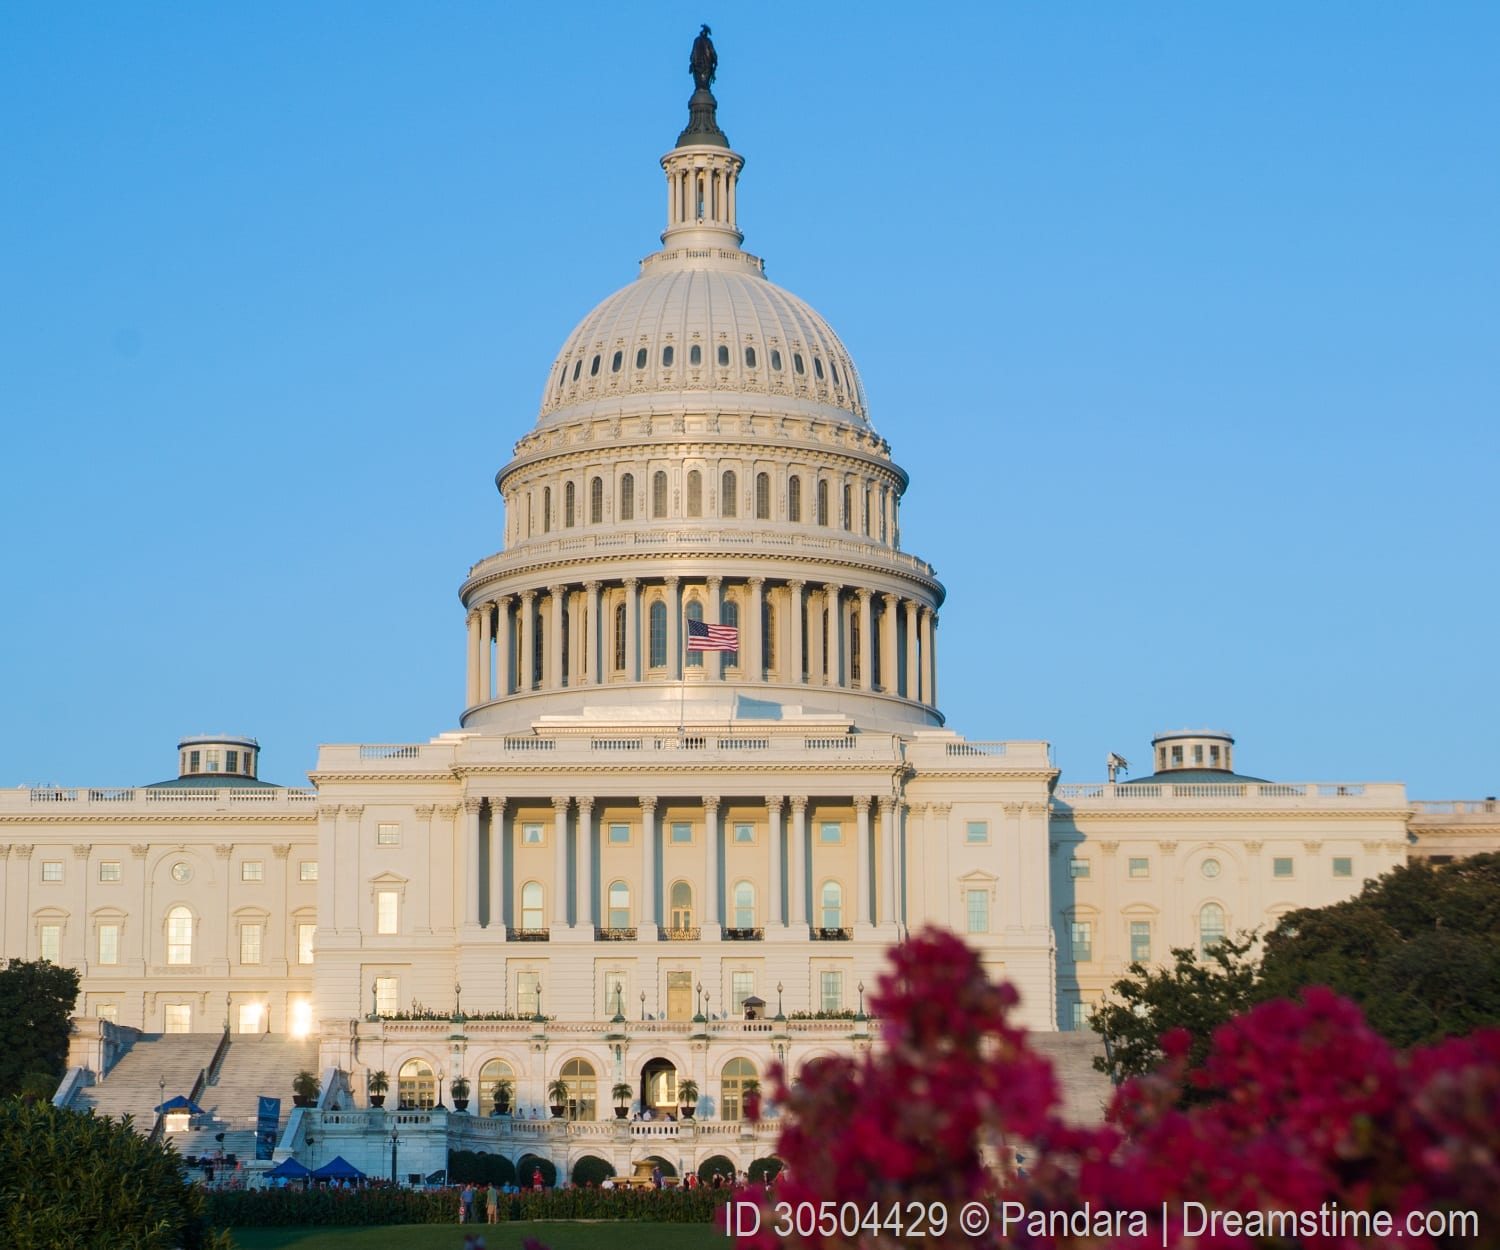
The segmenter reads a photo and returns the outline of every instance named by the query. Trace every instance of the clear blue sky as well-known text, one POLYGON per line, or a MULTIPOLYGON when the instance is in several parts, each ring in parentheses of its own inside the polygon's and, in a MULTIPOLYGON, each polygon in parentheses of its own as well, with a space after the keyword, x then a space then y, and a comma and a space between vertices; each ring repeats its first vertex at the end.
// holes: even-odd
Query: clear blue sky
POLYGON ((951 724, 972 738, 1049 738, 1067 780, 1101 779, 1107 750, 1146 766, 1152 732, 1192 724, 1230 729, 1243 771, 1285 780, 1404 780, 1416 798, 1475 797, 1500 791, 1496 627, 1500 383, 1500 7, 1485 3, 1004 4, 852 7, 317 3, 8 5, 0 13, 0 498, 0 783, 139 784, 173 775, 178 735, 220 728, 261 738, 264 777, 300 785, 320 742, 421 740, 456 725, 464 691, 465 629, 456 590, 470 563, 500 547, 501 507, 491 479, 533 420, 547 368, 572 325, 656 247, 666 200, 657 163, 685 120, 687 52, 700 20, 715 27, 721 124, 748 161, 739 203, 747 247, 830 319, 860 364, 877 425, 910 475, 903 540, 944 578, 940 694, 951 724))

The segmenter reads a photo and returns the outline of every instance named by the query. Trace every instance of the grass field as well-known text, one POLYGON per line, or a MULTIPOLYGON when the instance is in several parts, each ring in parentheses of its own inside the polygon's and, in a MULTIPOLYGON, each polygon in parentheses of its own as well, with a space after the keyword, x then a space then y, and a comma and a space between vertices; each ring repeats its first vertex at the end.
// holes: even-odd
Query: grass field
MULTIPOLYGON (((672 1224, 612 1221, 590 1222, 555 1221, 506 1223, 493 1226, 474 1226, 472 1231, 484 1231, 488 1250, 519 1250, 524 1238, 535 1237, 553 1250, 714 1250, 725 1245, 725 1238, 708 1224, 672 1224)), ((232 1230, 238 1250, 453 1250, 462 1250, 464 1236, 471 1229, 455 1225, 410 1225, 343 1228, 265 1228, 232 1230)))

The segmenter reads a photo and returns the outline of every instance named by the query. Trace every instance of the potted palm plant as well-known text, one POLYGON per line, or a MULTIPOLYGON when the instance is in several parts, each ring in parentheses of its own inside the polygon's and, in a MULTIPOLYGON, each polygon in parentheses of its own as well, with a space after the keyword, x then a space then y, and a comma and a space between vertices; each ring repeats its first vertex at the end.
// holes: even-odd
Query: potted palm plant
POLYGON ((559 1078, 551 1082, 548 1087, 548 1095, 551 1101, 551 1111, 554 1118, 562 1118, 564 1114, 569 1097, 569 1088, 566 1082, 559 1078))
POLYGON ((628 1113, 630 1102, 634 1094, 634 1089, 630 1084, 622 1082, 614 1085, 611 1092, 615 1105, 616 1119, 625 1119, 628 1113))
POLYGON ((293 1081, 294 1107, 311 1107, 315 1105, 320 1092, 320 1079, 312 1071, 304 1070, 297 1073, 293 1081))
POLYGON ((469 1101, 470 1083, 468 1079, 462 1076, 458 1076, 451 1081, 450 1087, 454 1105, 456 1111, 462 1113, 467 1111, 469 1101))
POLYGON ((741 1110, 742 1118, 751 1121, 759 1120, 761 1109, 761 1086, 758 1078, 750 1077, 741 1082, 741 1110))
POLYGON ((678 1083, 678 1098, 682 1119, 692 1120, 694 1116, 696 1103, 699 1097, 699 1088, 695 1080, 690 1078, 678 1083))
POLYGON ((509 1114, 513 1091, 513 1082, 505 1077, 495 1081, 493 1092, 493 1115, 501 1116, 509 1114))
POLYGON ((379 1070, 370 1073, 367 1078, 367 1090, 370 1105, 377 1108, 383 1107, 389 1087, 389 1080, 387 1072, 383 1070, 379 1070))

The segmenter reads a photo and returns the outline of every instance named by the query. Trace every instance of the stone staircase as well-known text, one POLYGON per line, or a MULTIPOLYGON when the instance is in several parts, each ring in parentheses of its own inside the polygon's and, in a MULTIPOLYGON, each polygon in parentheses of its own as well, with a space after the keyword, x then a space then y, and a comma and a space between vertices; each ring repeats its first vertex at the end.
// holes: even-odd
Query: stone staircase
POLYGON ((92 1109, 99 1115, 115 1119, 130 1114, 138 1131, 148 1133, 155 1121, 155 1106, 176 1095, 190 1096, 201 1071, 210 1064, 222 1034, 142 1034, 104 1077, 95 1076, 95 1084, 80 1089, 70 1105, 76 1110, 92 1109))
POLYGON ((1113 1095, 1114 1087, 1108 1076, 1095 1070, 1092 1065, 1093 1059, 1104 1055, 1103 1040, 1093 1031, 1082 1030, 1073 1032, 1033 1032, 1027 1035, 1033 1049, 1050 1060, 1060 1086, 1064 1116, 1071 1124, 1094 1125, 1102 1122, 1105 1110, 1113 1095))
POLYGON ((241 1160, 254 1159, 256 1121, 259 1096, 277 1097, 282 1101, 280 1128, 284 1128, 291 1107, 292 1079, 301 1070, 317 1071, 317 1040, 301 1040, 273 1034, 233 1035, 215 1082, 204 1089, 198 1101, 207 1117, 194 1120, 193 1128, 170 1135, 179 1154, 186 1156, 211 1156, 223 1151, 241 1160), (219 1133, 225 1134, 222 1143, 216 1138, 219 1133))

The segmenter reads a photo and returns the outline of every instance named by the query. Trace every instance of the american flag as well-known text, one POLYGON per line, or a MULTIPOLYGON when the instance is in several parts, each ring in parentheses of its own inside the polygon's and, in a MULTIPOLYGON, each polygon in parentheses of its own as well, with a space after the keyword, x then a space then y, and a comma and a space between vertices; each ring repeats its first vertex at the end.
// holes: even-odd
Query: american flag
POLYGON ((739 645, 739 635, 737 627, 703 622, 698 620, 687 619, 687 647, 688 652, 737 652, 739 645))

